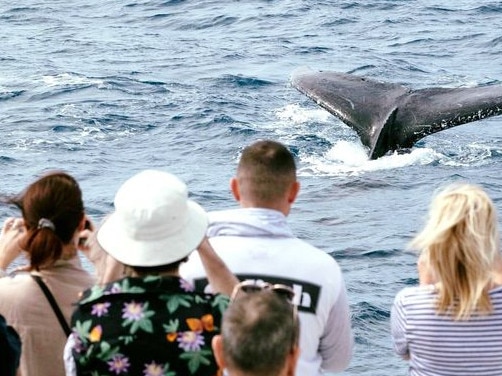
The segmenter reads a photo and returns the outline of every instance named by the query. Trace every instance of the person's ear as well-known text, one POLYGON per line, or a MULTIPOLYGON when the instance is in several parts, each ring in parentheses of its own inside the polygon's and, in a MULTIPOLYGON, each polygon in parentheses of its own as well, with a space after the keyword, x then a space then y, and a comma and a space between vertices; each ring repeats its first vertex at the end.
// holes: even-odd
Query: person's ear
POLYGON ((212 347, 214 356, 217 363, 220 368, 223 369, 225 368, 225 365, 223 353, 223 347, 222 336, 220 335, 215 335, 212 339, 212 347))
POLYGON ((300 349, 299 346, 295 346, 288 355, 286 360, 287 366, 286 364, 287 370, 287 371, 286 375, 290 376, 294 376, 296 373, 296 368, 300 353, 300 349))
POLYGON ((300 183, 297 181, 295 181, 291 186, 289 191, 288 194, 288 202, 289 204, 293 204, 297 197, 300 189, 300 183))
POLYGON ((233 177, 235 178, 231 178, 230 183, 230 188, 235 199, 238 203, 240 200, 240 195, 239 186, 237 178, 233 177))

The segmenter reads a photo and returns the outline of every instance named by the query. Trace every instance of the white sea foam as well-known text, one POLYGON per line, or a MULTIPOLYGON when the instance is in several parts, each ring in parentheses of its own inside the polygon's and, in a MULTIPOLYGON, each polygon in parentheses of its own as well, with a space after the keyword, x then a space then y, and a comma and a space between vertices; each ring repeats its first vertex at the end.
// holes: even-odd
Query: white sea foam
POLYGON ((297 104, 289 104, 282 108, 275 113, 279 120, 290 123, 297 124, 302 124, 308 122, 314 121, 321 122, 327 122, 332 119, 332 115, 324 109, 320 108, 306 109, 297 104))
POLYGON ((320 157, 312 155, 302 157, 302 163, 301 174, 330 175, 358 175, 367 172, 382 170, 396 169, 412 165, 424 165, 429 164, 439 159, 443 156, 431 149, 426 148, 414 149, 411 152, 402 154, 395 152, 392 154, 384 156, 375 160, 368 159, 367 150, 361 143, 350 142, 341 140, 336 142, 332 148, 326 153, 320 157))
POLYGON ((72 73, 62 73, 55 75, 48 75, 42 76, 42 79, 45 84, 50 87, 64 86, 73 85, 94 85, 98 87, 104 87, 104 81, 100 79, 90 78, 72 73))

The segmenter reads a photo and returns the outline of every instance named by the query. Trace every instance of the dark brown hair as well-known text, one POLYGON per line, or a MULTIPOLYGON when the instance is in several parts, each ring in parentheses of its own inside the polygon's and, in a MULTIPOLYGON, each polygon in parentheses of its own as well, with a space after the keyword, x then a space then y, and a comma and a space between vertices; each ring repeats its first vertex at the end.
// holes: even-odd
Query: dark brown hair
POLYGON ((132 266, 126 265, 126 268, 133 270, 137 275, 142 277, 150 275, 158 275, 168 273, 177 273, 181 264, 188 261, 188 257, 185 257, 182 259, 169 264, 157 266, 151 266, 147 267, 143 266, 132 266))
POLYGON ((73 177, 62 171, 53 171, 43 176, 31 184, 19 195, 8 201, 15 205, 21 210, 27 233, 21 246, 29 255, 31 269, 35 270, 52 265, 57 260, 61 258, 64 245, 70 243, 84 215, 84 208, 81 191, 77 182, 73 177), (39 227, 39 221, 43 218, 49 220, 54 225, 54 229, 47 227, 39 227))

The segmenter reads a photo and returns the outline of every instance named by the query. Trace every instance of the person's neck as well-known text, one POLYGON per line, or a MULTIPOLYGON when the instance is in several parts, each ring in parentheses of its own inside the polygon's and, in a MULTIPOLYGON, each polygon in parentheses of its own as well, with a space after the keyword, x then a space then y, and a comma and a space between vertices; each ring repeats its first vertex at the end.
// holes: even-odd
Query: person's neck
POLYGON ((125 274, 128 276, 137 278, 138 277, 156 276, 163 277, 180 277, 179 271, 163 272, 151 272, 139 273, 132 268, 126 268, 126 270, 125 274))
POLYGON ((494 266, 494 268, 492 272, 492 280, 490 288, 494 288, 499 286, 502 285, 502 257, 498 257, 495 261, 494 266))
POLYGON ((77 249, 73 243, 68 243, 70 244, 64 244, 63 247, 62 252, 61 259, 66 260, 76 257, 77 253, 77 249))
POLYGON ((239 203, 241 208, 253 208, 268 209, 278 211, 285 215, 287 217, 289 213, 291 208, 291 205, 287 204, 279 203, 281 202, 270 204, 258 203, 250 201, 246 201, 242 200, 239 203))

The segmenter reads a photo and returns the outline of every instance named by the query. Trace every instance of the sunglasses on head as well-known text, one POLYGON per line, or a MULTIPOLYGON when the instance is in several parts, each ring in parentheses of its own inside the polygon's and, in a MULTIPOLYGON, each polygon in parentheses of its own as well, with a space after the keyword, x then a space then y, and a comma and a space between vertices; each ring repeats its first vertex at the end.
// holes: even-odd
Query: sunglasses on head
MULTIPOLYGON (((246 280, 237 284, 234 288, 231 297, 231 302, 235 301, 239 294, 240 293, 254 293, 266 290, 270 291, 280 297, 285 299, 291 306, 292 312, 293 326, 297 326, 298 318, 297 306, 293 302, 295 292, 291 287, 283 284, 273 284, 262 281, 246 280)), ((294 349, 297 344, 299 334, 298 330, 293 330, 291 340, 291 349, 294 349)))
POLYGON ((261 281, 250 280, 246 280, 237 284, 234 288, 231 297, 231 301, 235 300, 239 292, 250 293, 256 292, 264 290, 269 290, 282 297, 283 297, 293 305, 293 299, 295 294, 293 289, 287 285, 281 284, 272 284, 267 282, 261 281))

